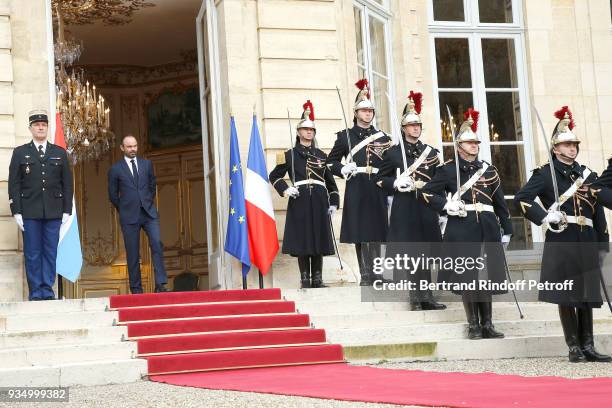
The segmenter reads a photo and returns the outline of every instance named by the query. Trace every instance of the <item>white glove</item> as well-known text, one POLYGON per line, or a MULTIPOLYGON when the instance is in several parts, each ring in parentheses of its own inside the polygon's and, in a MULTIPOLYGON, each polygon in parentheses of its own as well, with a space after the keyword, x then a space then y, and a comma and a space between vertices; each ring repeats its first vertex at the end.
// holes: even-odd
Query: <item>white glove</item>
POLYGON ((70 214, 64 213, 63 212, 62 219, 62 224, 64 224, 69 220, 70 216, 70 214))
POLYGON ((446 211, 448 215, 457 216, 459 216, 464 210, 464 204, 460 201, 452 199, 447 201, 443 209, 446 211))
POLYGON ((18 226, 21 231, 24 231, 24 226, 23 219, 21 214, 14 214, 14 218, 18 226))
POLYGON ((412 191, 414 186, 414 182, 413 181, 410 177, 400 176, 394 181, 393 187, 397 190, 401 192, 405 192, 412 191))
POLYGON ((337 206, 333 205, 331 205, 328 209, 328 214, 330 217, 334 217, 333 216, 337 210, 337 206))
POLYGON ((349 163, 343 166, 341 170, 341 172, 344 177, 344 178, 348 178, 357 172, 357 166, 355 162, 349 162, 349 163))
POLYGON ((511 234, 506 234, 501 237, 501 242, 503 246, 503 247, 505 250, 508 246, 510 242, 511 238, 511 234))
POLYGON ((283 196, 286 197, 296 198, 299 196, 299 192, 298 188, 294 187, 295 186, 290 186, 283 192, 283 196))
POLYGON ((604 250, 600 250, 599 253, 600 268, 601 267, 603 267, 605 260, 606 257, 608 252, 604 250))
POLYGON ((563 214, 559 211, 555 210, 548 213, 544 219, 543 218, 542 223, 549 224, 556 224, 560 223, 563 219, 563 214))
POLYGON ((448 220, 448 217, 446 216, 440 216, 438 221, 440 229, 442 234, 444 234, 448 220))

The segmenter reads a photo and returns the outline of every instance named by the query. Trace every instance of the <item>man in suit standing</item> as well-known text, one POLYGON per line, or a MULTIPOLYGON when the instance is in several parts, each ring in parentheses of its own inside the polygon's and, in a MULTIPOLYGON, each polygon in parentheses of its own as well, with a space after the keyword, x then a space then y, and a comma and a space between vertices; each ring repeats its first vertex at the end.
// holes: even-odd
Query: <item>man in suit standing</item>
POLYGON ((167 292, 166 286, 167 278, 163 260, 163 249, 160 237, 159 217, 154 201, 156 193, 156 180, 151 161, 137 157, 138 144, 136 138, 131 135, 125 135, 120 146, 124 156, 109 169, 108 178, 109 199, 119 213, 126 251, 131 294, 143 293, 140 270, 140 256, 139 252, 140 238, 140 230, 144 229, 148 237, 152 256, 155 275, 155 292, 167 292))
POLYGON ((29 113, 29 129, 32 135, 32 141, 14 149, 9 168, 8 194, 11 211, 19 228, 23 233, 25 267, 29 293, 29 300, 34 301, 55 299, 53 287, 55 281, 57 250, 61 225, 67 221, 72 211, 73 188, 72 175, 66 151, 62 148, 47 141, 48 129, 48 116, 45 110, 36 110, 29 113))

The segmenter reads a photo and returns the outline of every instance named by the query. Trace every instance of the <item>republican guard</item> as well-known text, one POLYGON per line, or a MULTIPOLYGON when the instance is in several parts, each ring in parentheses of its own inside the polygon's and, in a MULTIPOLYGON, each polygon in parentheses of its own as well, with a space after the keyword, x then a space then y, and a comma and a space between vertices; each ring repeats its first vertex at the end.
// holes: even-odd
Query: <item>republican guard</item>
POLYGON ((527 183, 515 196, 515 201, 526 218, 537 225, 547 226, 540 279, 544 283, 562 283, 567 280, 573 283, 570 289, 539 290, 539 301, 557 304, 566 343, 569 349, 569 362, 611 362, 612 357, 598 353, 594 348, 593 327, 593 308, 599 308, 602 304, 600 289, 600 267, 599 252, 607 251, 609 239, 603 207, 599 205, 589 192, 589 188, 597 178, 596 173, 576 161, 579 150, 580 140, 573 131, 574 123, 570 109, 566 105, 554 113, 558 121, 552 134, 550 162, 535 170, 527 183), (535 199, 540 198, 543 208, 535 199))
MULTIPOLYGON (((498 170, 488 162, 478 159, 480 144, 477 131, 479 113, 471 108, 464 113, 464 121, 456 134, 454 145, 456 160, 450 160, 438 169, 433 178, 425 187, 422 196, 424 201, 436 211, 447 211, 448 220, 443 239, 443 243, 448 243, 448 255, 457 260, 467 257, 476 261, 480 258, 485 260, 483 266, 469 270, 442 269, 443 281, 467 284, 483 280, 501 284, 506 281, 506 270, 502 245, 508 245, 512 232, 512 227, 509 211, 505 201, 498 170)), ((453 290, 462 297, 468 323, 468 339, 503 338, 504 334, 496 330, 492 322, 492 295, 506 293, 504 290, 476 290, 453 290)))
MULTIPOLYGON (((438 150, 420 140, 422 133, 422 121, 420 116, 422 105, 422 94, 411 91, 400 122, 401 128, 401 140, 385 152, 380 170, 376 178, 377 184, 388 194, 393 196, 387 240, 388 243, 440 243, 442 238, 439 226, 440 220, 438 213, 428 206, 419 197, 427 184, 433 177, 440 163, 438 150)), ((431 283, 431 271, 425 267, 411 272, 413 281, 417 284, 417 288, 410 293, 411 310, 443 310, 446 306, 436 302, 430 290, 424 291, 418 289, 421 279, 431 283)))
POLYGON ((323 255, 334 255, 334 244, 331 229, 331 220, 339 205, 339 193, 333 176, 325 164, 327 157, 325 153, 316 147, 315 138, 316 130, 313 104, 308 100, 303 106, 303 115, 297 126, 297 134, 294 146, 290 149, 277 155, 277 164, 268 177, 270 182, 281 196, 289 198, 283 239, 282 252, 297 257, 302 288, 318 288, 325 287, 322 278, 322 267, 323 255), (283 179, 289 173, 290 185, 283 179))
POLYGON ((369 84, 365 78, 355 83, 359 90, 353 108, 354 116, 352 129, 347 128, 337 132, 335 143, 327 159, 327 165, 336 176, 346 179, 340 238, 340 242, 355 244, 361 277, 360 286, 371 286, 374 280, 373 267, 374 258, 380 255, 381 245, 386 239, 388 227, 387 204, 387 193, 375 184, 375 179, 382 163, 382 155, 392 144, 391 138, 384 132, 375 128, 372 124, 376 110, 370 98, 369 84))

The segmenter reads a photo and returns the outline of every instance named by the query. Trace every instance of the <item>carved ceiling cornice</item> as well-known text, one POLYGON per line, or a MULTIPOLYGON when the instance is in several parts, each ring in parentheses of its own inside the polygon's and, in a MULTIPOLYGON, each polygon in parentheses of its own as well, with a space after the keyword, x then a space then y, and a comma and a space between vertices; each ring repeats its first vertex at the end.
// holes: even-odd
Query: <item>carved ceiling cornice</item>
POLYGON ((96 83, 98 87, 103 86, 136 86, 164 80, 190 76, 197 77, 197 60, 190 51, 183 54, 185 59, 182 61, 148 67, 146 66, 120 65, 82 65, 77 67, 85 69, 88 79, 96 83))
POLYGON ((65 23, 68 25, 81 25, 92 24, 96 21, 102 21, 106 24, 111 25, 121 25, 129 23, 134 12, 147 7, 153 7, 156 5, 146 0, 52 0, 53 7, 59 6, 65 23))

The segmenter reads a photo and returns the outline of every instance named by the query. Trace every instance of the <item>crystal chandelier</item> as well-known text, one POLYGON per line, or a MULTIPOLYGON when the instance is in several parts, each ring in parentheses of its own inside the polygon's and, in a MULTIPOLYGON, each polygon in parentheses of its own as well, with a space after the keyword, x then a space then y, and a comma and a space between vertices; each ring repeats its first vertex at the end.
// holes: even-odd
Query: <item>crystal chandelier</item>
POLYGON ((97 94, 95 85, 91 86, 89 82, 85 80, 83 70, 73 70, 70 76, 61 66, 57 71, 57 98, 56 103, 57 111, 61 113, 62 123, 68 152, 74 164, 85 161, 98 160, 109 150, 114 141, 114 134, 110 130, 110 109, 105 104, 105 100, 101 95, 97 94))
POLYGON ((114 141, 114 135, 110 130, 110 109, 105 104, 104 98, 96 92, 96 86, 85 80, 85 74, 83 70, 72 69, 71 75, 67 73, 66 66, 72 65, 79 57, 82 49, 75 41, 66 42, 61 12, 56 7, 58 27, 58 41, 55 45, 56 71, 56 109, 61 116, 68 155, 74 164, 81 162, 100 159, 110 148, 114 141))

